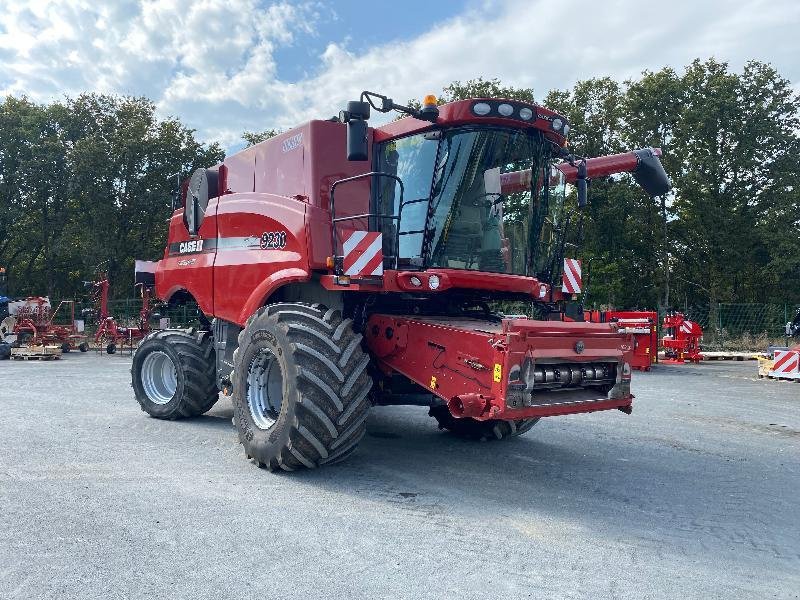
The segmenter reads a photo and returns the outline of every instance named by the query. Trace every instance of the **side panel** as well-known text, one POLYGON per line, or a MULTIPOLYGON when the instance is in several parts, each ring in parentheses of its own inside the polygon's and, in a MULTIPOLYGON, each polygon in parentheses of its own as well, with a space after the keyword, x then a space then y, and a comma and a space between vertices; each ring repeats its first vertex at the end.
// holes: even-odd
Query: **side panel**
POLYGON ((221 196, 217 212, 218 236, 218 249, 214 271, 214 294, 215 316, 241 325, 275 288, 289 281, 302 281, 310 278, 306 253, 305 202, 271 194, 244 193, 221 196))
MULTIPOLYGON (((307 183, 305 187, 311 207, 308 217, 309 235, 309 254, 312 268, 325 269, 325 258, 331 255, 331 233, 330 194, 331 187, 336 181, 369 172, 373 169, 371 161, 347 161, 346 156, 346 128, 344 124, 326 121, 313 121, 309 124, 305 158, 307 183)), ((335 205, 337 217, 368 213, 370 205, 370 178, 356 181, 338 186, 335 195, 335 205)), ((338 229, 367 229, 367 220, 343 222, 338 229)), ((368 142, 371 146, 373 129, 368 129, 368 142)))
POLYGON ((197 300, 199 308, 207 315, 214 315, 213 288, 213 267, 216 254, 217 238, 217 221, 216 217, 218 198, 210 199, 198 236, 190 236, 183 222, 183 209, 177 210, 170 220, 168 242, 163 260, 159 261, 155 275, 157 296, 166 301, 178 291, 184 290, 188 292, 197 300))
POLYGON ((304 156, 308 139, 309 125, 305 125, 286 132, 253 147, 255 154, 255 193, 268 193, 300 200, 307 199, 307 194, 305 188, 304 165, 304 156))

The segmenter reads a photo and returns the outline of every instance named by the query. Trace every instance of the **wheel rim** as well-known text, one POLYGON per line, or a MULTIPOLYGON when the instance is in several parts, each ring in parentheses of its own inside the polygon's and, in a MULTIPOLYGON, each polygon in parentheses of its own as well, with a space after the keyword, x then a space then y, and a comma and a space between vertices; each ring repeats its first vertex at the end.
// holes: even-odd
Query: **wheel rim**
POLYGON ((259 429, 266 430, 274 425, 279 415, 283 401, 283 379, 280 365, 275 355, 270 350, 262 349, 250 364, 247 376, 247 401, 253 422, 259 429))
POLYGON ((173 398, 177 389, 177 372, 173 360, 165 353, 161 351, 153 351, 146 356, 142 363, 141 376, 141 382, 145 393, 150 400, 157 404, 166 404, 173 398))

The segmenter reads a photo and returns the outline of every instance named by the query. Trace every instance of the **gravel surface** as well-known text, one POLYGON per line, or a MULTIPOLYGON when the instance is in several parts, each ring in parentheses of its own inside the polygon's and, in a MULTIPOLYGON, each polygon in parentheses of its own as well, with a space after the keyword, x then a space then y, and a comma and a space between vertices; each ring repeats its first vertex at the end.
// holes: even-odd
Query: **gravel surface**
POLYGON ((409 407, 375 408, 368 421, 368 433, 355 456, 342 465, 302 473, 271 474, 246 461, 231 423, 231 402, 224 398, 204 417, 181 422, 160 422, 141 413, 129 386, 130 357, 72 353, 55 363, 0 361, 0 598, 409 598, 797 598, 800 593, 800 384, 757 380, 755 362, 714 362, 696 366, 660 366, 650 373, 634 373, 635 407, 631 417, 617 411, 544 419, 522 438, 496 443, 464 442, 438 431, 425 409, 409 407))

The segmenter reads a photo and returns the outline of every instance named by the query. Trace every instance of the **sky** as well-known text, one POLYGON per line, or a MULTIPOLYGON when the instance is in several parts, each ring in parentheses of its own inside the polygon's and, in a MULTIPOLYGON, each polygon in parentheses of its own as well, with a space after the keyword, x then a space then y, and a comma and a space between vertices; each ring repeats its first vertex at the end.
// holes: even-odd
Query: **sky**
POLYGON ((695 58, 725 60, 738 71, 749 58, 769 62, 800 91, 800 0, 707 0, 655 2, 636 0, 437 0, 369 1, 181 0, 0 0, 0 92, 46 102, 89 91, 150 97, 156 103, 160 116, 175 116, 194 129, 202 141, 218 141, 229 150, 241 145, 241 132, 289 128, 311 118, 330 118, 366 88, 403 102, 439 91, 451 81, 497 77, 506 85, 532 87, 540 99, 552 88, 567 88, 582 79, 607 75, 622 80, 665 66, 681 69, 695 58))

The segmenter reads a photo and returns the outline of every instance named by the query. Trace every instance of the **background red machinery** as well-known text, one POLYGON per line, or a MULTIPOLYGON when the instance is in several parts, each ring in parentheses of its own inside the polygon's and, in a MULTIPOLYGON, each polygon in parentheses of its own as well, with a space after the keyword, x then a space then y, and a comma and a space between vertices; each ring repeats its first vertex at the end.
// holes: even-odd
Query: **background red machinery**
POLYGON ((651 365, 657 363, 658 335, 657 331, 658 323, 658 314, 653 311, 606 311, 593 310, 585 312, 585 320, 597 323, 616 323, 620 325, 619 333, 627 333, 631 340, 631 349, 628 354, 628 361, 633 369, 644 371, 650 371, 651 365))
POLYGON ((667 362, 683 363, 688 362, 699 363, 702 358, 700 345, 703 334, 702 328, 696 323, 685 318, 684 313, 673 312, 668 314, 663 318, 662 327, 663 335, 661 339, 661 346, 665 351, 665 358, 667 362))
POLYGON ((59 345, 64 353, 76 348, 85 353, 89 348, 87 338, 77 327, 75 319, 74 301, 68 300, 61 301, 54 311, 47 297, 29 297, 22 301, 14 304, 13 313, 3 321, 4 329, 11 335, 15 336, 14 345, 21 346, 59 345), (69 307, 70 315, 69 324, 58 324, 54 322, 63 307, 69 307))
POLYGON ((139 313, 138 326, 127 327, 119 325, 115 317, 110 314, 108 303, 110 284, 106 274, 100 274, 96 281, 88 283, 92 286, 93 300, 97 307, 97 317, 98 327, 94 337, 95 344, 104 348, 109 355, 116 352, 118 346, 122 347, 126 345, 132 348, 135 342, 139 341, 150 331, 149 320, 152 312, 151 299, 151 289, 147 286, 139 284, 135 286, 141 290, 142 306, 139 313))

